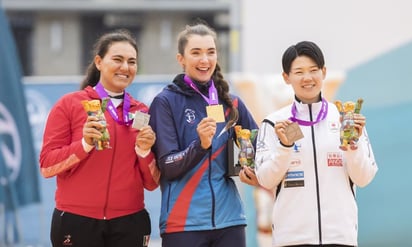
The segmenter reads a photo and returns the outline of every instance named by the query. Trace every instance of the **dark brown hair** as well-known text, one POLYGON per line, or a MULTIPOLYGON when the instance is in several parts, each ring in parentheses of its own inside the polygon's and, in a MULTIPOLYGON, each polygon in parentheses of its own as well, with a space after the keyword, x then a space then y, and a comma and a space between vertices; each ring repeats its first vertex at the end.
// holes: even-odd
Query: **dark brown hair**
MULTIPOLYGON (((113 43, 122 42, 127 42, 135 48, 137 55, 138 51, 137 43, 128 30, 124 29, 119 29, 114 31, 107 33, 101 36, 96 42, 94 46, 93 54, 93 58, 98 55, 103 59, 110 47, 113 43)), ((100 72, 97 68, 94 62, 94 58, 88 66, 86 71, 86 75, 81 84, 81 90, 89 86, 93 87, 99 82, 100 78, 100 72)))

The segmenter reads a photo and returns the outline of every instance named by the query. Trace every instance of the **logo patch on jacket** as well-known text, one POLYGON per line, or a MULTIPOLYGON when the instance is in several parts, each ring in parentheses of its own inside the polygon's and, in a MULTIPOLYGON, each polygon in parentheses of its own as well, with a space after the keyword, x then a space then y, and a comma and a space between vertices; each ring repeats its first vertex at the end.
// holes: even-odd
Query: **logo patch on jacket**
POLYGON ((295 153, 300 152, 301 144, 299 144, 295 142, 294 146, 293 147, 294 152, 297 152, 295 153))
POLYGON ((339 167, 343 166, 343 154, 339 152, 330 152, 332 153, 327 153, 327 163, 329 167, 332 166, 339 166, 339 167))
POLYGON ((292 167, 296 167, 301 165, 301 160, 299 159, 292 159, 290 162, 290 166, 292 167))
POLYGON ((338 132, 340 129, 340 124, 338 122, 332 121, 334 122, 328 122, 328 125, 331 132, 334 133, 338 132))
POLYGON ((304 187, 304 171, 290 171, 286 173, 286 175, 284 185, 285 188, 294 187, 304 187))
POLYGON ((195 111, 191 109, 185 109, 185 113, 186 121, 187 123, 192 124, 194 123, 196 118, 195 115, 195 111))
POLYGON ((174 154, 167 157, 165 161, 165 164, 171 164, 178 161, 182 160, 183 158, 186 154, 186 152, 179 152, 181 153, 174 154))

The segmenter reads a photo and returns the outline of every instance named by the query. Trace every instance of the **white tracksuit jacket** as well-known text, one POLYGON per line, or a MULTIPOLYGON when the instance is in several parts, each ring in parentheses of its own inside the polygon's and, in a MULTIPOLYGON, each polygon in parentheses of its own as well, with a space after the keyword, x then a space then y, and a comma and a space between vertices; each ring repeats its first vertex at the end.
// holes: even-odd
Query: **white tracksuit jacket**
MULTIPOLYGON (((313 126, 300 126, 305 137, 295 142, 294 147, 286 147, 281 145, 272 125, 278 121, 288 119, 291 115, 291 104, 271 114, 263 122, 258 133, 256 156, 256 173, 260 184, 265 188, 277 191, 272 218, 273 246, 282 246, 304 244, 336 244, 357 246, 358 221, 355 186, 363 187, 370 183, 378 170, 365 128, 358 142, 358 149, 345 152, 339 149, 340 141, 340 130, 339 113, 335 105, 328 101, 328 112, 326 118, 313 126)), ((295 101, 297 112, 296 118, 303 120, 310 121, 309 114, 312 113, 312 119, 316 119, 321 107, 321 102, 309 105, 295 101)))

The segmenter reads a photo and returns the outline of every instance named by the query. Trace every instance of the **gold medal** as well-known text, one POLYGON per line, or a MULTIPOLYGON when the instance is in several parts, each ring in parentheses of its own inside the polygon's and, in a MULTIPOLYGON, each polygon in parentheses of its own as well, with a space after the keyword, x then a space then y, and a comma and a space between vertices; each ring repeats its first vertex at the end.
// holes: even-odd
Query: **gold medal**
POLYGON ((216 105, 210 105, 206 107, 207 115, 207 116, 212 118, 217 122, 225 122, 225 118, 223 108, 224 107, 220 104, 216 105))

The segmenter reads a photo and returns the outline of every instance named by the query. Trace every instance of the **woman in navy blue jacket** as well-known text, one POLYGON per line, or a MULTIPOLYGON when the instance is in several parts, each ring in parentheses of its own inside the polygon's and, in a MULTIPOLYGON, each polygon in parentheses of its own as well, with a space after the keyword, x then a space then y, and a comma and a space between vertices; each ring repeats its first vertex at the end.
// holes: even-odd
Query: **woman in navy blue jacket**
MULTIPOLYGON (((161 182, 162 200, 160 222, 160 229, 163 247, 176 246, 226 246, 245 246, 245 230, 246 220, 242 202, 236 186, 232 178, 227 176, 228 161, 227 156, 227 141, 234 138, 234 132, 232 126, 236 124, 248 129, 256 129, 257 125, 252 116, 242 101, 237 97, 229 93, 229 85, 224 79, 217 61, 216 34, 211 28, 204 24, 197 24, 192 26, 187 26, 179 35, 177 60, 184 70, 184 74, 178 74, 170 85, 166 86, 154 99, 150 107, 150 124, 159 137, 154 145, 154 149, 161 172, 161 182)), ((245 167, 239 174, 241 181, 253 185, 257 185, 257 180, 253 170, 245 167)))

